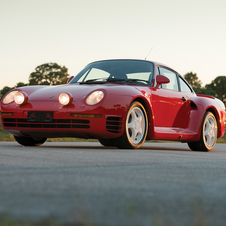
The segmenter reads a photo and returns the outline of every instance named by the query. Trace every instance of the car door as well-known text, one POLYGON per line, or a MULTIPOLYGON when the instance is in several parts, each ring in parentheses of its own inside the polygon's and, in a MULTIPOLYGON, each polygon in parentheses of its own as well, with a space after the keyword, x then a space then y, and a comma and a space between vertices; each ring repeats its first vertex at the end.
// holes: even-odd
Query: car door
POLYGON ((179 79, 177 73, 167 68, 159 67, 159 73, 170 79, 170 83, 166 84, 162 84, 159 89, 153 89, 152 94, 152 106, 154 118, 154 127, 176 127, 174 128, 182 127, 186 127, 184 120, 188 117, 188 106, 187 101, 190 97, 185 93, 180 92, 179 79))

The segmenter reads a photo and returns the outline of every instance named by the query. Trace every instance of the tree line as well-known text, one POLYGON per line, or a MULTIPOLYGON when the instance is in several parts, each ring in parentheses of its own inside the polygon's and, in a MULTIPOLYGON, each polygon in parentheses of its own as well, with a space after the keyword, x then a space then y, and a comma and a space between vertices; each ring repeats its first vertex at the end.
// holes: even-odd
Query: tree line
POLYGON ((202 83, 198 78, 197 74, 192 72, 191 72, 184 74, 184 77, 191 86, 196 93, 197 94, 201 94, 213 96, 219 99, 224 102, 225 106, 226 104, 226 76, 219 76, 214 79, 210 84, 206 84, 205 86, 202 86, 202 83))
MULTIPOLYGON (((1 90, 0 91, 0 99, 9 91, 12 89, 17 88, 22 86, 35 85, 55 85, 66 84, 67 81, 69 77, 68 70, 65 66, 61 66, 56 63, 45 63, 35 68, 35 71, 30 74, 28 83, 24 83, 20 82, 15 85, 14 87, 10 87, 6 86, 1 90)), ((226 106, 226 87, 225 89, 226 81, 226 76, 219 76, 214 79, 211 83, 204 86, 202 86, 202 82, 199 79, 196 73, 191 72, 184 74, 184 77, 191 86, 196 93, 197 94, 203 94, 213 96, 223 101, 226 106)))
POLYGON ((24 86, 37 85, 55 85, 66 84, 67 81, 69 77, 68 70, 65 66, 61 66, 56 63, 45 63, 35 68, 35 71, 30 74, 28 83, 18 82, 14 87, 10 87, 6 86, 1 90, 0 91, 0 101, 4 95, 12 89, 24 86))

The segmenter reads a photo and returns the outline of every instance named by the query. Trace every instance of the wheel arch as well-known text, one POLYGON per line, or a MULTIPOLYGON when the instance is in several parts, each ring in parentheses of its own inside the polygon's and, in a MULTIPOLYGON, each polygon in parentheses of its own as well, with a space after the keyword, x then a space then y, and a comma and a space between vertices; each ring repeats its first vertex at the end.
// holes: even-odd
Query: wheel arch
POLYGON ((210 112, 215 116, 217 123, 217 138, 221 137, 221 134, 220 136, 222 128, 221 127, 220 116, 218 110, 213 107, 209 107, 209 109, 208 107, 204 113, 204 116, 208 110, 210 112))

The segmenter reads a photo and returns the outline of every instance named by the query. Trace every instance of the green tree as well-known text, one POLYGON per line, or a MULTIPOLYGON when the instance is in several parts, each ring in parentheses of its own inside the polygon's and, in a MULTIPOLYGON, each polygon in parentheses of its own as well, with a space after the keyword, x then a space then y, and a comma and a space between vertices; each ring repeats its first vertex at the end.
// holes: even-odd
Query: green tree
POLYGON ((205 91, 204 94, 206 94, 214 96, 223 101, 226 106, 226 90, 225 86, 226 82, 226 76, 219 76, 215 78, 211 83, 206 85, 205 87, 205 91))
POLYGON ((184 77, 189 84, 190 84, 193 89, 197 94, 200 93, 201 93, 202 89, 202 83, 200 79, 199 81, 197 74, 192 72, 188 72, 190 73, 186 73, 184 76, 184 77))
POLYGON ((14 88, 16 88, 24 86, 28 86, 28 84, 21 82, 19 82, 19 84, 18 82, 14 88))
POLYGON ((210 84, 206 84, 204 88, 203 86, 201 89, 201 92, 199 93, 212 96, 215 96, 215 92, 210 86, 210 84))
POLYGON ((68 69, 64 66, 62 67, 60 66, 56 63, 47 63, 36 67, 35 70, 35 72, 32 72, 29 77, 29 85, 58 85, 66 83, 67 79, 69 78, 68 69))

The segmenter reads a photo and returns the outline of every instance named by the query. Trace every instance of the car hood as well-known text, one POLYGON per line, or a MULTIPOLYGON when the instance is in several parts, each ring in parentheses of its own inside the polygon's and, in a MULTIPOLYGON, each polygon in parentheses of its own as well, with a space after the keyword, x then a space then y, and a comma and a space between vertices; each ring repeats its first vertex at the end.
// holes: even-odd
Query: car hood
POLYGON ((22 91, 28 94, 28 97, 29 101, 36 101, 53 102, 58 102, 58 98, 61 93, 64 92, 70 93, 73 97, 73 101, 75 101, 81 98, 83 98, 90 94, 92 92, 96 90, 107 90, 111 92, 109 93, 117 93, 118 95, 122 95, 124 94, 126 89, 135 89, 130 86, 126 86, 121 84, 87 84, 81 84, 75 83, 77 84, 69 84, 57 86, 30 86, 19 88, 16 90, 22 91))
MULTIPOLYGON (((29 101, 54 101, 58 102, 58 98, 61 93, 64 92, 70 93, 73 97, 73 99, 74 101, 87 95, 94 90, 96 90, 97 87, 85 86, 81 86, 77 84, 71 84, 73 85, 67 84, 69 85, 55 86, 44 86, 34 87, 34 90, 28 94, 29 98, 29 101)), ((27 91, 25 90, 21 90, 25 92, 27 91)))

